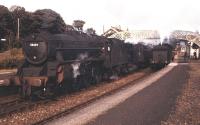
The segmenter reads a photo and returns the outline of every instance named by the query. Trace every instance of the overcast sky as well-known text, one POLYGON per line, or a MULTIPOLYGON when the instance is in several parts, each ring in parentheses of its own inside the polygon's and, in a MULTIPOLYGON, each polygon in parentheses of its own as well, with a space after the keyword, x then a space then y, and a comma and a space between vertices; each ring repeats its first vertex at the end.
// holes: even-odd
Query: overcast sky
POLYGON ((200 0, 0 0, 0 4, 5 6, 9 8, 13 5, 17 5, 22 6, 28 11, 34 11, 38 9, 51 9, 59 13, 63 18, 67 24, 72 24, 73 20, 80 19, 86 21, 85 28, 90 27, 94 27, 98 33, 103 33, 103 24, 106 30, 111 27, 109 26, 114 26, 121 25, 122 28, 127 28, 130 30, 146 29, 159 30, 163 32, 167 32, 175 29, 195 31, 200 29, 200 0))

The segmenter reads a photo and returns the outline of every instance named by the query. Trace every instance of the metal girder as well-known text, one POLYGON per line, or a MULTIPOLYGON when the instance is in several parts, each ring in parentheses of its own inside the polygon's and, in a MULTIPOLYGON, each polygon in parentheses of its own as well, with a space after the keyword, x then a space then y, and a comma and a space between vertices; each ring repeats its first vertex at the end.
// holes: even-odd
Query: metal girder
POLYGON ((187 35, 189 36, 186 36, 188 41, 192 42, 196 44, 200 47, 200 36, 199 35, 195 36, 191 35, 187 35))
POLYGON ((171 38, 180 39, 186 40, 190 42, 192 42, 198 45, 199 47, 200 45, 200 35, 198 33, 189 31, 176 31, 172 32, 170 36, 171 38))

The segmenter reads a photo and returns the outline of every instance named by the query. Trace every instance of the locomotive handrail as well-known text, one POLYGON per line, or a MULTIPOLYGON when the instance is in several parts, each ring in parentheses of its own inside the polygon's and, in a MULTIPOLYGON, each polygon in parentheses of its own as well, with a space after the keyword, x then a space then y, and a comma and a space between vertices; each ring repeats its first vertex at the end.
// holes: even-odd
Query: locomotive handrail
POLYGON ((79 59, 75 60, 70 60, 64 61, 61 63, 65 64, 63 63, 69 63, 80 62, 81 64, 81 62, 94 61, 99 61, 104 59, 102 58, 88 58, 90 59, 78 60, 79 59))
POLYGON ((99 50, 103 49, 99 47, 97 48, 56 48, 56 50, 99 50))

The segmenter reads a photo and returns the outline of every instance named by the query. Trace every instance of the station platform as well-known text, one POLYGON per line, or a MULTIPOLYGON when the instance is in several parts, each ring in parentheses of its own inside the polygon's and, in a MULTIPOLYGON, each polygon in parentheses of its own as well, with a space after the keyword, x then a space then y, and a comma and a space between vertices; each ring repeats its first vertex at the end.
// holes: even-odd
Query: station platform
POLYGON ((122 90, 112 95, 99 100, 91 104, 84 108, 74 112, 66 116, 57 119, 47 124, 54 125, 79 125, 83 124, 92 125, 155 125, 160 124, 163 120, 167 119, 175 103, 178 96, 181 92, 182 87, 188 82, 189 76, 189 63, 171 63, 166 67, 142 80, 132 86, 122 90))

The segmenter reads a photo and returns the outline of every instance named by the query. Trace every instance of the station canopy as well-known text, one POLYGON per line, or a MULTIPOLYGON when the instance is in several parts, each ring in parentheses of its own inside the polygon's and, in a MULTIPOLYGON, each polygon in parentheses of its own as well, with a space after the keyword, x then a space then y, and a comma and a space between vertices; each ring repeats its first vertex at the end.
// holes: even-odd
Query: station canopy
POLYGON ((177 31, 173 31, 170 36, 171 38, 183 40, 187 40, 188 42, 192 42, 199 46, 200 48, 200 34, 197 32, 185 31, 179 30, 175 30, 177 31))
MULTIPOLYGON (((110 38, 115 38, 123 40, 132 39, 142 40, 149 39, 153 40, 160 39, 160 33, 156 30, 126 30, 122 30, 116 27, 112 27, 101 35, 110 38)), ((192 42, 200 46, 200 34, 197 32, 186 31, 180 30, 175 30, 171 32, 168 37, 172 39, 183 40, 187 40, 188 42, 192 42)))

